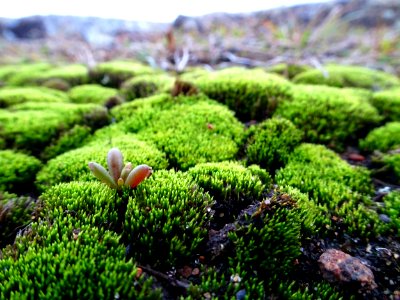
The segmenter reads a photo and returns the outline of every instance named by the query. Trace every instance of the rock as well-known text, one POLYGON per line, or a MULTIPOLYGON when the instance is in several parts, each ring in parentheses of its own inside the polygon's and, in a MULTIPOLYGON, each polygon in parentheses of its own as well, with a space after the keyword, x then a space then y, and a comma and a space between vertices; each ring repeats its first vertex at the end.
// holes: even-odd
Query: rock
POLYGON ((349 157, 350 160, 357 161, 364 161, 365 159, 365 157, 359 154, 355 153, 350 153, 348 157, 349 157))
POLYGON ((10 30, 14 35, 16 38, 21 39, 38 39, 45 38, 47 35, 45 26, 42 19, 37 17, 31 17, 27 18, 23 18, 18 20, 15 24, 10 30))
POLYGON ((320 269, 324 278, 325 279, 331 282, 352 283, 358 283, 362 288, 374 290, 377 286, 374 280, 374 276, 370 268, 363 264, 361 260, 343 252, 339 250, 333 249, 328 249, 321 255, 318 261, 319 263, 320 269))

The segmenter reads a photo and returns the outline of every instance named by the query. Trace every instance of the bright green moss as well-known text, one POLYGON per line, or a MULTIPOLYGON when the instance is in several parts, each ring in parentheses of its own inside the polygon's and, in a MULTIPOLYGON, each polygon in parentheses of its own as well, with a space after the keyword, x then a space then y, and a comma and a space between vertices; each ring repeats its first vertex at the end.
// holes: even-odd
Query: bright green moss
POLYGON ((289 79, 293 78, 297 75, 311 69, 312 68, 306 65, 291 64, 281 63, 276 65, 275 65, 267 69, 268 72, 275 73, 283 76, 289 79))
POLYGON ((353 300, 356 298, 353 296, 346 295, 346 298, 342 292, 338 290, 338 288, 332 284, 328 282, 314 282, 308 283, 306 288, 299 288, 298 281, 294 281, 290 283, 283 282, 279 284, 278 290, 277 294, 283 299, 302 300, 324 299, 335 300, 341 300, 345 299, 353 300))
POLYGON ((251 200, 258 199, 271 182, 265 186, 259 177, 245 167, 236 162, 221 162, 217 163, 205 163, 199 164, 187 171, 194 179, 197 184, 208 192, 218 201, 227 202, 234 206, 241 204, 243 205, 242 201, 246 201, 247 205, 251 203, 251 200))
POLYGON ((390 90, 378 92, 373 95, 371 101, 372 105, 375 106, 381 115, 384 116, 385 120, 392 121, 400 121, 400 88, 390 90))
POLYGON ((127 61, 111 61, 105 62, 99 64, 91 70, 90 75, 92 81, 99 83, 105 86, 119 87, 121 83, 129 78, 140 75, 149 74, 155 73, 155 71, 150 67, 137 62, 127 61))
POLYGON ((400 122, 390 122, 381 127, 373 129, 367 136, 366 138, 360 141, 360 148, 367 151, 371 152, 375 150, 378 150, 382 152, 386 152, 400 147, 400 122))
POLYGON ((195 253, 207 234, 206 228, 211 216, 207 209, 211 203, 209 195, 199 188, 189 175, 180 172, 166 171, 157 171, 151 177, 139 185, 133 192, 133 197, 129 199, 125 220, 124 233, 130 245, 130 254, 140 263, 168 269, 172 266, 181 265, 185 262, 195 253))
POLYGON ((32 188, 34 179, 36 174, 41 168, 41 162, 34 157, 21 153, 15 152, 11 150, 0 150, 0 191, 14 191, 19 193, 28 191, 32 188))
MULTIPOLYGON (((238 122, 230 111, 224 106, 207 101, 199 101, 194 104, 178 104, 168 109, 160 111, 149 123, 149 124, 137 133, 141 138, 152 142, 160 149, 166 153, 171 166, 185 170, 198 163, 207 162, 215 162, 234 159, 239 149, 243 134, 243 125, 238 122)), ((131 117, 135 123, 136 114, 131 117)))
POLYGON ((391 226, 392 227, 394 232, 398 234, 399 232, 400 234, 400 191, 393 191, 386 195, 383 200, 384 202, 384 207, 382 208, 382 212, 387 215, 388 215, 391 221, 389 226, 391 226))
POLYGON ((296 83, 321 85, 325 85, 337 87, 355 87, 376 90, 381 90, 390 88, 396 86, 400 86, 400 81, 396 76, 379 71, 357 66, 350 66, 328 65, 321 70, 316 69, 303 72, 294 77, 293 81, 296 83))
POLYGON ((32 215, 35 205, 34 199, 27 197, 23 196, 19 197, 14 194, 10 194, 6 192, 0 192, 0 249, 4 247, 7 244, 13 243, 15 237, 19 230, 21 229, 31 221, 32 215))
POLYGON ((41 88, 33 87, 14 87, 6 88, 0 88, 0 107, 6 107, 21 103, 28 102, 68 102, 68 97, 62 92, 42 87, 41 88))
POLYGON ((128 135, 121 135, 102 140, 96 139, 90 144, 81 148, 69 151, 47 162, 44 168, 38 173, 36 183, 39 189, 43 191, 55 184, 63 182, 76 181, 95 181, 97 180, 91 173, 88 167, 89 161, 94 161, 102 165, 106 165, 106 157, 110 148, 115 147, 119 148, 123 154, 125 162, 131 162, 133 166, 141 164, 146 164, 150 166, 155 170, 167 167, 167 162, 164 155, 151 144, 138 140, 135 135, 128 135))
POLYGON ((83 85, 77 86, 71 89, 68 94, 72 102, 77 103, 93 103, 97 104, 104 105, 110 100, 110 98, 118 96, 118 90, 111 88, 104 87, 96 84, 87 84, 83 85))
POLYGON ((300 144, 303 135, 301 131, 296 128, 291 122, 285 119, 277 118, 271 118, 255 126, 250 127, 247 133, 248 138, 247 142, 246 153, 247 160, 249 164, 257 164, 264 168, 274 172, 286 163, 290 154, 295 147, 300 144))
POLYGON ((269 74, 261 70, 249 70, 237 68, 230 68, 221 71, 217 71, 194 79, 193 82, 197 87, 209 97, 227 105, 231 110, 235 111, 237 117, 242 121, 261 120, 272 114, 281 100, 290 97, 291 84, 283 78, 274 74, 269 74))
POLYGON ((88 70, 86 66, 78 64, 72 64, 70 65, 57 67, 50 70, 42 73, 40 76, 36 76, 33 80, 41 84, 46 83, 47 80, 61 79, 69 83, 71 86, 83 84, 88 82, 88 70))
POLYGON ((44 149, 40 156, 44 160, 48 160, 70 150, 83 146, 85 142, 89 139, 91 132, 91 128, 87 126, 75 125, 75 126, 61 134, 58 139, 53 142, 48 146, 44 149))
POLYGON ((3 110, 0 114, 0 138, 4 139, 8 148, 24 149, 24 151, 39 156, 45 146, 46 146, 53 140, 58 138, 59 134, 64 132, 76 124, 86 125, 94 129, 104 126, 109 122, 109 118, 106 108, 97 105, 91 104, 51 103, 38 103, 26 102, 12 107, 12 110, 3 110))
POLYGON ((304 85, 297 85, 293 90, 293 97, 291 101, 285 101, 280 104, 275 112, 275 116, 280 116, 288 119, 293 122, 296 127, 304 131, 306 141, 314 143, 321 143, 335 149, 340 150, 347 144, 356 142, 355 138, 377 124, 380 120, 377 110, 366 101, 358 97, 353 93, 336 88, 331 87, 304 85))
POLYGON ((43 72, 52 68, 51 64, 45 63, 32 63, 28 64, 20 64, 8 65, 0 66, 0 81, 6 82, 11 85, 16 85, 20 78, 27 78, 33 74, 38 74, 43 72))
POLYGON ((149 75, 144 75, 136 76, 124 82, 121 87, 123 93, 128 101, 133 100, 137 98, 141 98, 164 92, 168 92, 171 91, 175 80, 174 78, 166 74, 153 74, 149 75))
POLYGON ((116 298, 127 299, 161 299, 160 289, 153 289, 151 281, 143 276, 139 279, 136 278, 136 266, 131 260, 125 261, 125 248, 119 244, 119 238, 113 233, 83 225, 76 228, 64 220, 51 225, 44 224, 40 225, 35 224, 32 230, 37 233, 27 248, 19 243, 15 246, 21 250, 15 256, 6 257, 0 261, 0 269, 5 271, 0 272, 0 299, 112 299, 116 298))
MULTIPOLYGON (((370 199, 373 189, 368 170, 361 167, 353 167, 339 157, 337 154, 321 145, 303 144, 296 148, 289 158, 289 161, 286 166, 278 171, 275 179, 279 186, 292 186, 309 195, 310 199, 316 202, 320 208, 321 213, 327 213, 325 223, 333 216, 339 217, 343 223, 347 226, 347 230, 351 233, 358 233, 362 236, 375 235, 380 233, 383 225, 379 220, 377 213, 368 207, 373 204, 370 199)), ((320 229, 324 224, 319 224, 320 229)))
POLYGON ((400 183, 400 154, 395 154, 383 155, 382 161, 384 165, 384 168, 383 173, 387 174, 391 181, 395 181, 396 183, 400 183))

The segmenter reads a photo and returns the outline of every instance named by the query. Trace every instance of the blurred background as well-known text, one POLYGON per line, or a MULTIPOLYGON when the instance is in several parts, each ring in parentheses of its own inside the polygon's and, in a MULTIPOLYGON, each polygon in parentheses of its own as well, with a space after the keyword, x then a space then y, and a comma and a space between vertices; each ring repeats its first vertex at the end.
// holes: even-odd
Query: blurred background
POLYGON ((201 65, 211 69, 234 65, 267 67, 281 63, 288 63, 318 66, 330 62, 361 65, 400 74, 400 0, 342 0, 332 1, 282 0, 277 4, 271 1, 249 0, 245 1, 225 0, 204 1, 185 0, 159 1, 149 0, 138 3, 119 0, 103 2, 85 1, 15 0, 2 7, 0 14, 0 63, 9 63, 44 60, 55 63, 76 62, 92 66, 99 62, 115 59, 135 59, 159 68, 180 71, 190 66, 201 65))

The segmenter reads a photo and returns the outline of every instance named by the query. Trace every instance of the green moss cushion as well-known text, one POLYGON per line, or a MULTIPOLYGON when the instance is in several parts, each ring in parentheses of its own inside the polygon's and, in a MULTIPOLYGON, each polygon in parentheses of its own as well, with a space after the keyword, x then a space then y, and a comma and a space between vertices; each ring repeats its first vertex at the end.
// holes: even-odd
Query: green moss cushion
POLYGON ((0 107, 6 107, 26 102, 68 102, 68 98, 66 94, 60 91, 55 90, 42 87, 6 87, 0 89, 0 107))
POLYGON ((273 172, 282 166, 286 163, 290 154, 295 147, 301 143, 303 133, 294 126, 292 122, 282 118, 271 118, 255 126, 250 127, 247 133, 246 157, 249 164, 257 164, 273 172))
POLYGON ((149 74, 153 74, 156 72, 150 67, 137 62, 129 61, 110 61, 106 62, 100 63, 93 68, 90 73, 91 80, 105 86, 115 87, 119 87, 121 83, 129 78, 139 75, 149 74))
POLYGON ((366 138, 360 141, 360 148, 367 151, 372 152, 375 150, 378 150, 384 152, 395 149, 400 148, 400 122, 391 122, 379 127, 374 129, 368 134, 366 138))
POLYGON ((393 191, 384 197, 384 206, 381 211, 389 216, 390 220, 389 226, 393 229, 394 232, 398 234, 400 231, 400 191, 393 191))
POLYGON ((32 188, 34 180, 36 173, 40 170, 41 166, 41 162, 34 157, 21 153, 16 152, 11 150, 0 150, 0 191, 14 191, 19 192, 28 191, 32 188))
POLYGON ((167 162, 164 155, 151 144, 138 140, 136 136, 132 135, 120 135, 109 139, 99 140, 95 140, 92 144, 73 150, 67 152, 47 162, 47 163, 37 176, 37 185, 39 189, 43 191, 54 184, 78 180, 83 181, 94 181, 98 180, 91 174, 87 164, 92 161, 96 162, 106 167, 106 157, 109 150, 113 147, 118 147, 124 156, 126 162, 131 162, 133 166, 141 164, 146 164, 150 166, 155 170, 167 167, 167 162))
POLYGON ((356 143, 356 139, 357 135, 367 131, 378 123, 381 119, 376 109, 365 100, 357 96, 352 92, 342 90, 337 88, 329 87, 306 85, 298 85, 293 88, 293 95, 292 100, 282 102, 278 107, 274 115, 286 118, 293 122, 296 127, 304 131, 306 141, 317 143, 321 143, 340 151, 348 143, 356 143))
POLYGON ((393 75, 379 71, 357 66, 350 66, 328 65, 319 70, 309 70, 295 76, 293 80, 296 83, 308 84, 325 85, 337 87, 356 87, 375 90, 387 89, 396 86, 400 86, 400 79, 393 75))
POLYGON ((227 69, 201 76, 192 81, 203 92, 212 99, 214 99, 228 106, 231 110, 235 111, 237 117, 242 121, 261 120, 273 113, 276 107, 281 100, 290 97, 291 86, 289 82, 284 78, 274 74, 269 74, 261 70, 249 70, 237 68, 227 69))
POLYGON ((376 213, 367 207, 372 204, 370 199, 373 189, 369 171, 361 167, 355 167, 351 166, 341 159, 337 154, 321 145, 306 144, 302 144, 292 153, 286 166, 277 172, 276 181, 280 186, 289 186, 294 187, 307 194, 319 205, 322 213, 327 209, 328 211, 326 222, 329 223, 329 215, 335 215, 340 217, 342 222, 346 224, 348 232, 357 232, 363 236, 372 235, 378 235, 382 229, 382 223, 380 222, 376 213))
POLYGON ((297 75, 311 69, 312 68, 306 65, 291 64, 281 63, 268 68, 267 69, 268 73, 269 72, 278 74, 290 79, 294 78, 297 75))
POLYGON ((400 121, 400 88, 395 89, 374 93, 371 99, 372 106, 373 104, 382 116, 387 120, 392 121, 400 121))
POLYGON ((68 94, 70 98, 71 102, 78 103, 93 103, 102 105, 106 104, 109 99, 118 95, 118 90, 111 88, 104 87, 100 85, 94 84, 87 84, 83 85, 79 85, 69 90, 68 94))
POLYGON ((6 65, 0 66, 0 82, 7 82, 8 85, 18 85, 19 78, 28 78, 34 74, 44 73, 43 72, 52 68, 51 64, 45 63, 21 63, 23 64, 6 65))

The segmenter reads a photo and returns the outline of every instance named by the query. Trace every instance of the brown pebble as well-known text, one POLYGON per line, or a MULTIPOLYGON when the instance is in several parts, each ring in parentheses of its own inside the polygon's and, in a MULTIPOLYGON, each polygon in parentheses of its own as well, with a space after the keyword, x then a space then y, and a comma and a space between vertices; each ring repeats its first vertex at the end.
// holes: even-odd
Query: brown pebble
POLYGON ((355 161, 364 161, 365 159, 365 157, 359 154, 355 153, 350 153, 348 156, 349 159, 355 161))
POLYGON ((201 256, 203 255, 199 256, 199 259, 200 263, 204 263, 205 261, 205 256, 201 256))
POLYGON ((199 268, 195 268, 193 269, 191 274, 194 276, 196 276, 200 274, 200 272, 199 268))
POLYGON ((192 268, 188 266, 184 266, 183 269, 182 268, 180 272, 183 277, 188 278, 192 273, 192 268))
POLYGON ((207 299, 211 299, 211 294, 208 292, 207 292, 203 294, 204 298, 207 299))
POLYGON ((137 278, 135 279, 139 279, 141 276, 143 272, 142 268, 138 267, 137 268, 135 277, 137 278))

